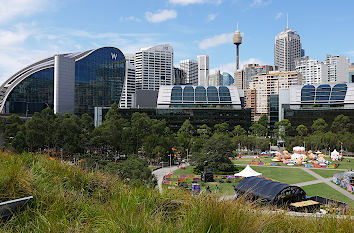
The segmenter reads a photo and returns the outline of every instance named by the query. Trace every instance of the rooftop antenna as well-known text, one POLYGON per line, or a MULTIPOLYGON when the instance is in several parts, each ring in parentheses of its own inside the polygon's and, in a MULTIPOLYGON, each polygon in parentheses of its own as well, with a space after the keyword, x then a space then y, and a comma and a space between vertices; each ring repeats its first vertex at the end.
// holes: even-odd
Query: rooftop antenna
POLYGON ((237 32, 239 29, 238 28, 239 22, 237 22, 237 32))
POLYGON ((289 28, 288 25, 288 14, 287 12, 287 17, 286 28, 288 29, 289 28))

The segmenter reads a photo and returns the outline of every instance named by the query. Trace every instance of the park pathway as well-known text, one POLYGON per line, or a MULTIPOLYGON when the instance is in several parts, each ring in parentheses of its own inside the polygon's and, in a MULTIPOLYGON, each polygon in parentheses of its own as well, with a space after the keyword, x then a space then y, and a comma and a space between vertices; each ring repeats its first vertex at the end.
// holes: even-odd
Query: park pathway
POLYGON ((299 183, 293 185, 299 186, 303 186, 315 184, 320 183, 325 183, 334 189, 346 196, 352 200, 354 200, 354 195, 345 190, 333 183, 332 182, 332 178, 324 178, 311 170, 309 168, 299 167, 303 170, 317 179, 312 181, 299 183))
POLYGON ((174 171, 178 169, 180 167, 176 166, 171 166, 173 167, 166 167, 154 170, 152 173, 152 174, 156 176, 158 183, 158 187, 161 194, 163 192, 162 187, 163 177, 169 173, 174 171))

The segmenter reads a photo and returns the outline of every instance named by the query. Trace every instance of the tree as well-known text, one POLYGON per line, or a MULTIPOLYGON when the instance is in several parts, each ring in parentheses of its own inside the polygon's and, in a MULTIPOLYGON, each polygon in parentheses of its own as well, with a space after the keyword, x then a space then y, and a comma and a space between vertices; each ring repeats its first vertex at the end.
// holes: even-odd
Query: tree
POLYGON ((262 136, 266 135, 267 129, 266 127, 258 123, 254 123, 250 128, 251 131, 253 135, 258 136, 262 136))
POLYGON ((315 120, 311 127, 315 133, 324 133, 328 131, 328 125, 324 119, 320 118, 316 119, 318 120, 315 120))
POLYGON ((231 141, 229 137, 223 134, 215 134, 206 141, 200 153, 193 153, 192 160, 196 162, 197 170, 202 171, 204 170, 205 160, 208 164, 208 167, 213 169, 215 173, 216 172, 235 172, 235 167, 229 158, 232 154, 233 146, 231 141))
POLYGON ((24 133, 22 131, 18 131, 16 135, 13 139, 11 143, 12 146, 16 152, 20 153, 26 150, 27 147, 26 140, 24 133))
POLYGON ((203 138, 208 138, 211 134, 211 128, 209 127, 205 124, 204 124, 198 128, 197 131, 198 135, 202 137, 203 138))
POLYGON ((12 114, 3 122, 4 132, 4 136, 5 142, 6 144, 10 144, 11 141, 21 129, 24 122, 18 116, 14 114, 12 114))
POLYGON ((348 116, 345 116, 341 114, 342 115, 338 115, 334 120, 331 127, 333 132, 337 133, 341 133, 342 134, 346 132, 350 132, 352 127, 352 125, 348 116))
POLYGON ((267 128, 268 128, 269 121, 268 120, 268 116, 267 114, 263 114, 259 119, 257 123, 258 123, 262 125, 267 128))
POLYGON ((193 126, 188 119, 183 123, 177 134, 177 142, 180 148, 182 153, 185 154, 187 149, 190 151, 191 147, 191 139, 193 138, 194 132, 194 128, 193 126))
POLYGON ((234 136, 238 136, 245 135, 246 134, 246 130, 239 125, 235 126, 232 132, 232 133, 234 136))
POLYGON ((275 129, 276 127, 275 134, 281 138, 283 138, 288 135, 288 133, 291 128, 291 124, 289 120, 288 119, 284 119, 280 121, 275 123, 275 129))
POLYGON ((223 134, 227 134, 229 129, 229 124, 225 122, 217 124, 214 125, 215 134, 216 133, 223 134))
POLYGON ((301 136, 303 136, 301 137, 307 136, 308 132, 308 130, 306 126, 302 124, 300 125, 296 128, 297 133, 301 136))

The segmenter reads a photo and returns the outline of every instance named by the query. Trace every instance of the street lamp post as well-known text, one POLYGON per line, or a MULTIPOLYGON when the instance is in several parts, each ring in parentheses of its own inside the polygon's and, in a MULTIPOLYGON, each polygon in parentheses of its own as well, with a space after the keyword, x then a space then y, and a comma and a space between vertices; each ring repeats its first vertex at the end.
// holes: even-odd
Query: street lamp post
POLYGON ((186 149, 187 155, 187 163, 189 163, 189 149, 188 148, 186 149))

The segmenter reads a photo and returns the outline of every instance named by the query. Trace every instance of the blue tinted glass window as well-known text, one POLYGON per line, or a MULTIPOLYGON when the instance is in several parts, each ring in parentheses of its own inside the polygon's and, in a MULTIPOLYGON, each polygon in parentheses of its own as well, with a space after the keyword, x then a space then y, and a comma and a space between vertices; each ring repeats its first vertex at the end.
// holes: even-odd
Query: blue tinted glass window
POLYGON ((214 86, 209 86, 207 89, 207 97, 209 102, 217 102, 219 101, 218 92, 217 88, 214 86))
POLYGON ((327 84, 323 84, 325 85, 319 85, 316 90, 316 103, 328 103, 328 102, 330 98, 331 90, 331 86, 327 84))
POLYGON ((195 101, 200 102, 206 102, 206 89, 202 86, 197 86, 195 90, 195 101))
POLYGON ((182 88, 179 86, 175 86, 172 88, 171 97, 171 102, 175 103, 179 103, 182 102, 182 88))
POLYGON ((219 93, 220 101, 223 102, 223 101, 230 102, 231 100, 230 92, 228 88, 224 86, 220 86, 219 89, 219 93))
POLYGON ((302 87, 301 94, 301 102, 314 102, 315 96, 315 87, 312 85, 306 85, 302 87))
POLYGON ((345 84, 337 84, 332 88, 331 97, 331 102, 334 103, 339 102, 343 102, 345 98, 347 90, 347 85, 345 84))
POLYGON ((8 97, 6 101, 6 109, 5 107, 7 113, 26 114, 32 114, 35 112, 40 112, 48 106, 53 108, 54 98, 54 68, 49 68, 37 72, 29 76, 18 84, 11 92, 8 97))
POLYGON ((186 102, 194 102, 194 88, 191 86, 185 86, 183 90, 183 101, 186 102))
POLYGON ((94 106, 110 106, 114 103, 119 103, 125 77, 125 60, 124 56, 120 50, 112 47, 104 47, 96 50, 82 59, 76 62, 75 67, 75 114, 81 115, 81 114, 86 113, 93 115, 94 106))

